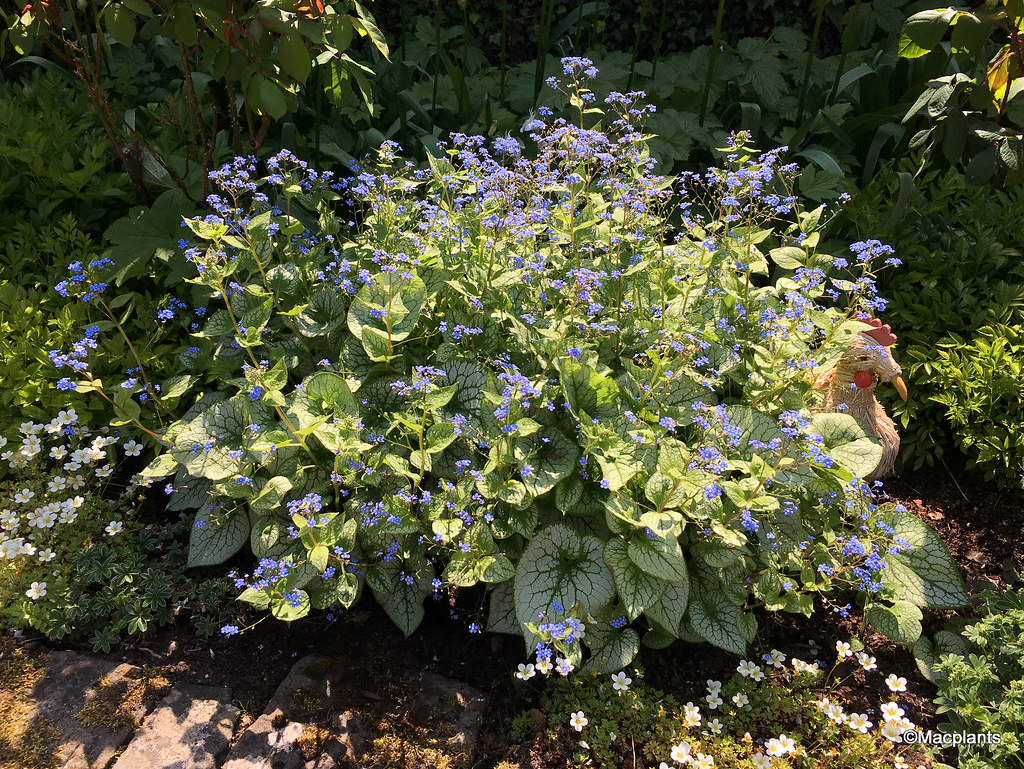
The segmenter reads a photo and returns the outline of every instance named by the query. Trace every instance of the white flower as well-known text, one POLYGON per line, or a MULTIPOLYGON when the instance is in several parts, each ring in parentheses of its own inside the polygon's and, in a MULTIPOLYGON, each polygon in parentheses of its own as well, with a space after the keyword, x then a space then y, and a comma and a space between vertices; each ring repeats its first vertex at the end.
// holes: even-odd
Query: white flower
POLYGON ((589 722, 583 711, 578 711, 571 714, 569 720, 570 726, 578 732, 582 732, 583 728, 588 725, 589 722))
POLYGON ((768 656, 767 662, 776 668, 782 668, 784 663, 787 658, 785 654, 776 649, 772 649, 768 656))
POLYGON ((864 714, 850 713, 848 720, 848 724, 851 729, 858 731, 862 733, 867 733, 868 729, 873 725, 864 714))
POLYGON ((717 692, 706 695, 705 699, 709 708, 713 710, 718 708, 723 703, 723 699, 719 695, 717 692))
POLYGON ((909 764, 900 756, 896 756, 894 763, 894 769, 909 769, 909 764))
POLYGON ((76 474, 69 477, 69 484, 72 490, 79 490, 85 486, 85 478, 81 475, 76 474))
POLYGON ((520 663, 518 666, 518 672, 514 675, 518 678, 525 681, 533 677, 536 673, 535 666, 532 664, 528 664, 520 663))
POLYGON ((67 454, 67 450, 65 445, 60 445, 51 447, 49 454, 50 457, 59 461, 63 459, 67 454))
POLYGON ((123 528, 122 522, 118 521, 110 521, 108 525, 105 527, 105 531, 108 535, 113 536, 119 533, 123 528))
POLYGON ((79 470, 82 466, 82 464, 76 461, 70 461, 63 464, 62 467, 65 471, 70 472, 75 472, 79 470))
POLYGON ((784 734, 780 734, 779 738, 773 738, 768 741, 767 748, 768 755, 780 757, 795 750, 796 745, 793 739, 784 734))
POLYGON ((869 671, 877 669, 876 658, 869 655, 863 652, 858 652, 856 655, 858 662, 865 671, 869 671))
POLYGON ((20 428, 20 432, 28 436, 33 436, 40 431, 44 426, 40 423, 36 423, 31 421, 29 422, 21 423, 20 428))
POLYGON ((719 719, 715 718, 707 723, 707 728, 715 735, 719 735, 722 730, 722 725, 719 719))
POLYGON ((71 453, 71 462, 82 464, 87 464, 91 462, 91 451, 88 449, 78 449, 71 453))
POLYGON ((761 681, 766 677, 760 666, 755 666, 753 670, 749 673, 751 680, 757 682, 761 681))
POLYGON ((548 658, 543 660, 538 660, 535 666, 536 671, 544 675, 549 675, 552 671, 554 666, 548 658))
POLYGON ((691 765, 700 769, 712 769, 714 766, 714 761, 713 757, 700 752, 699 751, 691 762, 691 765))
POLYGON ((744 677, 750 677, 755 670, 760 670, 759 666, 752 662, 747 660, 742 660, 736 670, 744 677))
POLYGON ((62 430, 63 426, 61 422, 54 417, 46 426, 46 432, 52 435, 54 435, 58 433, 62 430))
POLYGON ((685 742, 672 746, 670 753, 671 760, 681 763, 686 763, 690 761, 691 746, 685 742))
POLYGON ((897 702, 887 702, 882 705, 880 709, 885 721, 893 721, 897 722, 901 720, 905 714, 905 711, 901 708, 897 702))
POLYGON ((632 679, 623 672, 620 672, 612 674, 611 679, 613 683, 613 689, 620 692, 624 692, 628 690, 631 683, 632 683, 632 679))
POLYGON ((28 457, 33 456, 39 452, 41 448, 41 442, 39 438, 33 434, 24 438, 22 442, 21 453, 28 457))
POLYGON ((0 448, 2 448, 7 445, 8 441, 6 437, 0 435, 0 448))
POLYGON ((26 591, 25 595, 34 601, 44 597, 47 593, 46 586, 47 588, 47 582, 32 582, 30 588, 26 591))
POLYGON ((720 692, 722 688, 722 684, 720 681, 708 679, 707 682, 707 686, 708 692, 712 694, 716 694, 720 692))
POLYGON ((574 663, 570 660, 558 657, 555 661, 555 671, 564 676, 568 676, 575 668, 574 663))
POLYGON ((105 478, 111 475, 112 471, 112 467, 108 464, 101 467, 96 468, 95 475, 99 478, 105 478))
POLYGON ((53 527, 57 520, 57 514, 52 511, 44 510, 37 515, 33 524, 36 527, 42 529, 53 527))
POLYGON ((37 555, 39 562, 44 563, 48 562, 54 559, 56 555, 51 549, 47 548, 39 551, 37 555))
POLYGON ((845 659, 853 656, 853 652, 851 646, 848 642, 836 641, 836 650, 840 659, 845 659))
POLYGON ((67 480, 62 476, 55 476, 48 482, 48 490, 52 493, 56 493, 64 490, 67 486, 67 480))
POLYGON ((25 488, 14 494, 14 501, 17 503, 24 504, 34 497, 35 493, 29 489, 25 488))
POLYGON ((684 707, 684 726, 689 727, 699 726, 701 722, 702 717, 697 706, 694 706, 692 702, 688 702, 684 707))
POLYGON ((138 456, 141 454, 142 446, 133 439, 132 439, 123 445, 125 456, 138 456))
POLYGON ((907 689, 907 679, 903 677, 899 677, 895 674, 890 674, 885 681, 889 689, 893 692, 905 692, 907 689))
POLYGON ((66 410, 61 410, 58 414, 56 419, 65 425, 70 425, 77 422, 78 416, 74 408, 66 410))
POLYGON ((893 743, 902 742, 903 729, 899 724, 890 721, 883 724, 881 731, 882 736, 893 743))
POLYGON ((738 707, 746 707, 749 703, 749 699, 747 695, 743 693, 738 693, 732 696, 732 702, 738 707))
POLYGON ((24 541, 20 538, 4 539, 0 544, 0 554, 5 558, 10 560, 15 558, 21 554, 24 541))
POLYGON ((837 724, 840 724, 846 721, 847 717, 841 706, 835 703, 829 703, 824 709, 825 715, 837 724))
POLYGON ((772 759, 760 752, 758 752, 751 757, 751 759, 757 769, 768 769, 771 765, 771 760, 772 759))

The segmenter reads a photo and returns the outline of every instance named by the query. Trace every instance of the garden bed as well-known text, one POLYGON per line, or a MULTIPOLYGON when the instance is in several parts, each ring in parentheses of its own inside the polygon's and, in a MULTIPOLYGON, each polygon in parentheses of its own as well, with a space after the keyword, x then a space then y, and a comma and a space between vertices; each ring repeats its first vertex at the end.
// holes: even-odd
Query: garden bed
MULTIPOLYGON (((237 637, 207 639, 195 638, 185 620, 147 635, 138 643, 125 643, 108 656, 135 664, 165 668, 177 682, 232 687, 237 707, 256 718, 296 660, 312 652, 338 657, 363 677, 367 689, 386 685, 381 670, 432 671, 473 685, 493 695, 482 739, 484 753, 478 766, 494 766, 502 760, 525 761, 526 765, 556 767, 572 765, 566 746, 546 737, 544 729, 536 729, 529 745, 515 745, 509 737, 513 718, 533 706, 544 685, 521 685, 511 675, 524 656, 520 641, 510 636, 467 634, 465 620, 451 619, 451 613, 470 610, 479 597, 473 590, 453 607, 444 602, 430 603, 425 621, 410 638, 404 638, 384 612, 369 600, 332 622, 319 613, 287 625, 269 618, 237 637)), ((1024 517, 1024 501, 1015 491, 999 489, 957 469, 953 475, 941 467, 908 474, 885 483, 890 494, 937 531, 953 553, 970 588, 988 579, 1004 585, 1024 568, 1024 553, 1020 546, 1020 524, 1024 517)), ((702 698, 706 679, 728 680, 736 669, 737 657, 712 646, 678 643, 662 651, 645 649, 640 658, 646 682, 685 701, 702 698)), ((820 613, 809 620, 799 615, 761 613, 758 654, 776 647, 790 656, 814 659, 813 639, 826 657, 837 640, 845 640, 858 631, 855 619, 822 622, 820 613)), ((923 729, 937 726, 932 699, 935 688, 919 675, 910 651, 871 631, 865 642, 881 673, 895 672, 910 679, 909 691, 900 697, 909 717, 923 729)), ((839 693, 850 708, 866 708, 887 695, 882 675, 857 674, 839 693)), ((931 635, 953 616, 953 612, 929 612, 925 618, 925 635, 931 635)))

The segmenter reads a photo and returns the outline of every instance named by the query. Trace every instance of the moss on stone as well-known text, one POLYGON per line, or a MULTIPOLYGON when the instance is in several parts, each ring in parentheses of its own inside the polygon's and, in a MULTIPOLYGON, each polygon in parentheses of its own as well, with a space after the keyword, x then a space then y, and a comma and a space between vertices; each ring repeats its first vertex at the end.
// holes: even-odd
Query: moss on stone
POLYGON ((41 717, 32 716, 33 704, 31 696, 32 688, 45 676, 48 655, 30 656, 20 649, 13 638, 5 634, 0 637, 0 769, 53 769, 64 762, 59 747, 62 734, 58 729, 41 717))
POLYGON ((124 729, 137 730, 141 725, 141 716, 144 712, 146 703, 166 694, 171 687, 171 681, 158 669, 143 668, 132 678, 126 678, 113 682, 105 677, 98 682, 90 693, 83 707, 73 718, 85 726, 103 725, 115 732, 124 729))

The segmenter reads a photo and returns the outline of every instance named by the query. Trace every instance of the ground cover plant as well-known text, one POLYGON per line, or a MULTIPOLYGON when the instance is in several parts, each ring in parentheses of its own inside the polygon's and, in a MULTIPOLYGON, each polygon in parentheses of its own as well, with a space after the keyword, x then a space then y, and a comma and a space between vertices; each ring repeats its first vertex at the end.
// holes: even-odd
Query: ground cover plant
MULTIPOLYGON (((549 740, 571 749, 573 766, 690 766, 705 769, 716 766, 745 767, 908 767, 924 755, 901 741, 903 731, 916 728, 900 700, 909 687, 906 677, 880 670, 875 657, 861 650, 856 642, 838 642, 834 650, 811 649, 823 659, 806 661, 772 648, 757 660, 742 659, 727 682, 708 678, 705 690, 684 703, 646 683, 641 670, 552 681, 544 689, 539 708, 547 719, 549 740), (885 678, 885 697, 858 712, 843 700, 842 685, 870 676, 885 678)), ((534 675, 519 675, 528 682, 534 675)))
MULTIPOLYGON (((920 633, 921 606, 955 607, 965 600, 957 570, 936 535, 899 507, 878 503, 864 478, 882 454, 875 438, 849 413, 813 413, 815 377, 832 367, 869 312, 885 309, 873 286, 873 269, 895 257, 877 240, 854 243, 847 258, 818 250, 823 209, 801 211, 778 151, 759 155, 738 140, 724 150, 727 166, 687 180, 683 201, 673 197, 670 182, 653 175, 639 127, 646 111, 637 94, 614 94, 598 109, 587 84, 595 69, 586 59, 566 59, 567 96, 578 111, 578 122, 529 120, 523 140, 454 136, 445 156, 420 170, 402 162, 391 144, 382 147, 377 167, 338 185, 285 152, 271 159, 266 179, 243 157, 217 172, 213 214, 186 222, 194 235, 187 252, 211 301, 180 355, 181 373, 161 386, 140 372, 106 395, 124 423, 133 422, 166 450, 142 474, 168 477, 169 509, 197 508, 188 551, 190 566, 218 565, 248 546, 260 563, 250 575, 236 574, 241 600, 291 621, 314 609, 351 606, 366 586, 406 634, 417 628, 429 595, 485 584, 490 606, 469 628, 524 634, 538 661, 566 673, 583 663, 583 638, 590 668, 617 670, 633 659, 641 641, 660 647, 679 637, 706 640, 740 654, 756 634, 755 605, 810 615, 816 604, 847 616, 851 589, 866 619, 891 637, 910 644, 920 633), (159 424, 171 394, 190 408, 164 429, 159 424), (334 217, 326 203, 346 198, 357 212, 349 222, 334 217)), ((106 392, 89 372, 85 347, 52 358, 75 371, 64 386, 106 392)))

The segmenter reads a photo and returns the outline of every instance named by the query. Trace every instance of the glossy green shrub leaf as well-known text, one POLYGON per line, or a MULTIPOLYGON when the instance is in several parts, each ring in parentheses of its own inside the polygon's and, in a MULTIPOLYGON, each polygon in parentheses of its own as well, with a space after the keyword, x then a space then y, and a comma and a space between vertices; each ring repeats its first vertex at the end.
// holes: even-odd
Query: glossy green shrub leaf
POLYGON ((278 40, 278 56, 283 70, 300 84, 304 83, 309 75, 312 67, 310 55, 302 36, 296 33, 289 33, 281 36, 278 40))

